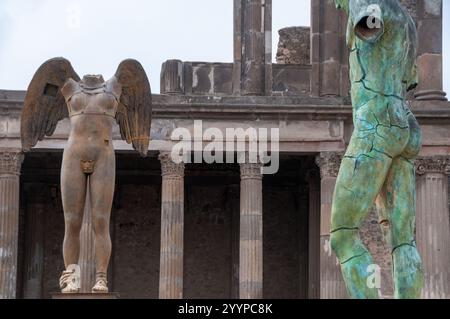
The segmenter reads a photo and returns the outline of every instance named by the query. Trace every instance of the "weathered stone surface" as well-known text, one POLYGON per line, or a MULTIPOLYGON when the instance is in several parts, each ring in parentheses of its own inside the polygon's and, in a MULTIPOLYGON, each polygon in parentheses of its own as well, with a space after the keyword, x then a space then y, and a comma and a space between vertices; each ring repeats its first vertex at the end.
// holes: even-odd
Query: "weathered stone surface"
POLYGON ((309 95, 310 91, 311 66, 293 65, 287 65, 273 64, 273 90, 274 94, 293 95, 309 95))
POLYGON ((239 95, 257 96, 260 95, 270 95, 272 86, 272 76, 271 72, 272 64, 271 58, 272 8, 272 0, 236 0, 234 3, 234 27, 235 33, 234 42, 233 93, 239 95))
POLYGON ((448 266, 450 262, 450 222, 448 218, 448 177, 447 175, 450 171, 450 158, 446 157, 434 156, 436 157, 421 158, 416 161, 417 171, 419 175, 417 179, 417 244, 423 256, 423 261, 425 277, 425 284, 422 293, 422 297, 426 299, 450 299, 450 271, 448 266))
POLYGON ((240 271, 239 275, 240 299, 263 299, 263 293, 263 223, 262 180, 261 169, 261 165, 248 163, 241 165, 241 192, 240 199, 241 203, 240 216, 240 271))
POLYGON ((177 164, 172 161, 170 152, 165 152, 158 155, 161 162, 162 182, 161 205, 161 245, 159 295, 160 299, 183 299, 183 283, 184 231, 184 170, 185 168, 183 163, 177 164))
POLYGON ((18 263, 19 205, 19 185, 20 183, 19 178, 21 166, 23 159, 23 155, 20 151, 10 150, 9 151, 1 150, 0 153, 0 299, 11 299, 16 298, 16 291, 18 263))
POLYGON ((183 65, 182 61, 178 60, 169 60, 162 64, 161 75, 161 79, 160 88, 161 94, 182 94, 184 90, 184 74, 183 65))
POLYGON ((335 188, 336 180, 339 171, 339 167, 343 156, 341 153, 333 153, 323 153, 316 158, 316 164, 320 167, 321 184, 320 189, 321 193, 320 198, 321 202, 320 215, 320 299, 347 299, 347 291, 340 269, 340 263, 331 249, 330 240, 330 226, 332 199, 335 188))
POLYGON ((308 65, 311 63, 310 58, 310 27, 290 27, 279 30, 279 38, 278 49, 277 53, 276 58, 277 63, 282 64, 293 64, 308 65))

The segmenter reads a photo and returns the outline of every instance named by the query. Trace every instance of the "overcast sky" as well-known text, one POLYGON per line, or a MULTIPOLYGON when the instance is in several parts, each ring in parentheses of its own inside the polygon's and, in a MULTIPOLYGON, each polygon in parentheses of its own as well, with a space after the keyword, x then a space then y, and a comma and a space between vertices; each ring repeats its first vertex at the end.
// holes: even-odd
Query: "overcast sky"
MULTIPOLYGON (((233 33, 232 20, 233 0, 227 0, 88 0, 0 0, 0 88, 24 90, 38 67, 50 57, 63 56, 69 59, 80 76, 90 73, 103 74, 105 78, 112 77, 120 61, 129 58, 135 58, 143 64, 149 76, 154 94, 159 92, 159 77, 161 65, 165 60, 175 58, 187 61, 232 62, 233 33)), ((310 0, 273 0, 273 45, 275 53, 278 37, 276 30, 288 26, 302 26, 310 24, 310 0)), ((444 53, 444 67, 446 91, 450 93, 450 37, 446 37, 444 53)), ((450 34, 450 1, 444 1, 445 29, 444 34, 450 34)))

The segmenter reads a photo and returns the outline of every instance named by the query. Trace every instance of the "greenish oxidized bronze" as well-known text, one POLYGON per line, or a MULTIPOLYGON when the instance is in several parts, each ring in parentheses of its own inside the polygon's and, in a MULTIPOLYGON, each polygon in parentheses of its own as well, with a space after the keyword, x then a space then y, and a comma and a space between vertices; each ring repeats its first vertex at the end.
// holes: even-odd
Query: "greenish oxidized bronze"
POLYGON ((417 85, 417 76, 415 64, 418 40, 415 25, 411 17, 401 6, 397 0, 336 0, 337 7, 347 11, 349 18, 347 36, 347 41, 350 48, 350 71, 353 111, 354 131, 340 169, 333 200, 331 228, 331 245, 340 262, 343 275, 349 293, 352 298, 379 298, 379 292, 377 288, 370 285, 372 258, 359 236, 359 229, 375 202, 380 218, 380 225, 391 248, 394 280, 395 298, 420 298, 423 282, 423 273, 421 259, 415 244, 415 173, 414 160, 421 148, 421 130, 405 100, 406 92, 417 85))

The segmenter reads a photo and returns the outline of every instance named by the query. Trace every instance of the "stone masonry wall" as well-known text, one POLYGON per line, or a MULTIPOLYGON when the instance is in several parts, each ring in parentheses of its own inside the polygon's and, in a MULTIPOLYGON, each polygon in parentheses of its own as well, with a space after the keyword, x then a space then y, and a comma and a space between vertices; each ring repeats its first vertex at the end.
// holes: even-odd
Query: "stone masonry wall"
POLYGON ((309 65, 311 64, 310 53, 310 27, 289 27, 279 30, 279 41, 277 54, 276 59, 277 63, 282 64, 290 64, 309 65))

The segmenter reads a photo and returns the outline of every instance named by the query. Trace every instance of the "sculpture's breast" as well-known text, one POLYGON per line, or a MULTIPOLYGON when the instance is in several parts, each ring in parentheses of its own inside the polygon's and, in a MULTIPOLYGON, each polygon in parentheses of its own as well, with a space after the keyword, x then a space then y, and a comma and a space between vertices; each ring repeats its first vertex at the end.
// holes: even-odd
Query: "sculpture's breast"
POLYGON ((88 91, 82 90, 78 92, 72 97, 68 103, 69 109, 69 113, 70 117, 83 114, 92 115, 105 115, 115 117, 118 105, 116 97, 112 94, 103 89, 99 90, 88 91))

